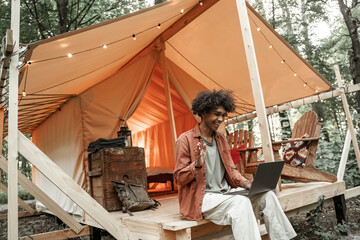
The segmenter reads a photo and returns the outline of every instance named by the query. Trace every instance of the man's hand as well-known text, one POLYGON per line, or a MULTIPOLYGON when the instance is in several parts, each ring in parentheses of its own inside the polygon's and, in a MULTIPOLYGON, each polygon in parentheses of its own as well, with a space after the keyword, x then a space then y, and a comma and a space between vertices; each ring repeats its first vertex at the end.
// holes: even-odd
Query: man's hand
POLYGON ((201 143, 200 141, 197 145, 198 155, 197 162, 196 160, 195 167, 197 168, 201 168, 206 158, 206 144, 202 144, 202 145, 201 147, 201 143))
POLYGON ((242 187, 246 189, 250 189, 252 185, 252 180, 248 180, 248 179, 244 181, 242 185, 242 187))

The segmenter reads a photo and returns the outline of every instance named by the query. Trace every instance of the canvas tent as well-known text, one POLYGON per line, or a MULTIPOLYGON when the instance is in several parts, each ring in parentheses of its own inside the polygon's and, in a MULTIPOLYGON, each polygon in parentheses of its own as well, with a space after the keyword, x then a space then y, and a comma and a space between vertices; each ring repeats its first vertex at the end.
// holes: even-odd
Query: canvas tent
MULTIPOLYGON (((194 126, 195 121, 189 109, 191 101, 199 91, 206 89, 231 89, 234 93, 237 103, 237 109, 230 117, 255 111, 254 98, 251 89, 250 77, 235 0, 204 1, 204 5, 200 5, 198 0, 173 0, 142 11, 35 43, 30 44, 25 58, 26 63, 20 71, 19 129, 23 132, 32 132, 33 142, 83 188, 87 188, 86 172, 87 152, 87 144, 99 138, 110 138, 115 137, 122 119, 126 119, 133 133, 134 145, 145 146, 147 166, 173 168, 174 162, 170 117, 174 117, 176 133, 178 135, 194 126), (169 75, 173 115, 168 114, 170 109, 167 105, 166 76, 169 75), (192 12, 203 13, 195 16, 193 20, 189 21, 192 12), (164 61, 160 61, 162 56, 166 56, 164 61), (24 90, 27 96, 21 95, 24 90), (211 3, 211 7, 205 3, 211 3)), ((330 89, 331 85, 290 47, 249 5, 248 12, 266 107, 306 97, 330 89)), ((82 212, 64 194, 39 173, 34 171, 33 181, 66 210, 72 213, 82 212)))

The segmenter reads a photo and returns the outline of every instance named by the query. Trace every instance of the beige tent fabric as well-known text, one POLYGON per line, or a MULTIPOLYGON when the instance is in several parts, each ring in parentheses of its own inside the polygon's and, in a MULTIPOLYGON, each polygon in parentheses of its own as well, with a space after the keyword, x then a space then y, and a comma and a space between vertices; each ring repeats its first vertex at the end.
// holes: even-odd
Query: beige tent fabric
MULTIPOLYGON (((80 98, 77 97, 68 102, 61 110, 57 112, 49 119, 32 133, 32 141, 49 157, 61 168, 81 186, 86 189, 87 188, 85 175, 86 167, 84 156, 82 120, 80 112, 80 98)), ((65 195, 43 175, 33 167, 33 182, 66 211, 71 213, 80 215, 82 210, 65 195)))
MULTIPOLYGON (((248 68, 236 5, 236 1, 220 1, 172 37, 166 43, 166 57, 201 84, 209 89, 218 89, 223 88, 233 90, 239 103, 236 112, 240 114, 251 112, 255 110, 248 68)), ((313 95, 316 90, 320 92, 330 89, 330 84, 296 53, 281 37, 276 34, 266 22, 248 6, 248 11, 262 86, 266 107, 313 95), (303 87, 306 81, 307 86, 303 87)))
POLYGON ((170 60, 166 59, 170 78, 177 91, 186 104, 186 105, 190 110, 192 101, 200 91, 203 91, 208 89, 202 85, 193 78, 182 69, 180 68, 170 60))
POLYGON ((91 142, 96 140, 99 138, 111 138, 116 136, 116 132, 120 130, 119 125, 122 121, 122 119, 127 119, 134 111, 140 102, 145 93, 151 77, 156 60, 156 56, 149 54, 131 65, 115 74, 103 82, 91 88, 82 94, 81 95, 81 106, 83 122, 84 145, 86 146, 91 142))

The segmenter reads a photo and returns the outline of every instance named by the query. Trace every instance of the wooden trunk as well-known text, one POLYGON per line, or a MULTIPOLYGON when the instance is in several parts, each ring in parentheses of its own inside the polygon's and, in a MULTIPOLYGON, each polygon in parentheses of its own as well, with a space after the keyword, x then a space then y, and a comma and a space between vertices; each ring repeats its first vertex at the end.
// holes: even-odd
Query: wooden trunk
POLYGON ((115 211, 121 209, 121 204, 119 200, 115 189, 111 181, 114 180, 123 180, 124 178, 128 178, 128 182, 142 184, 147 187, 146 169, 145 164, 144 149, 137 147, 125 147, 123 148, 106 148, 98 150, 96 153, 90 153, 88 159, 89 170, 88 174, 90 181, 91 196, 103 206, 107 211, 115 211))

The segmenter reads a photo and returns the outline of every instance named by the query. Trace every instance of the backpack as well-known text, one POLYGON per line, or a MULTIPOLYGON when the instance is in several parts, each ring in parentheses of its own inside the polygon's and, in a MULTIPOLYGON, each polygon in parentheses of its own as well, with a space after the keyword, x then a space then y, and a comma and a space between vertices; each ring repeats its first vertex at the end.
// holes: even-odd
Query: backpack
POLYGON ((139 211, 151 208, 157 208, 160 204, 159 202, 150 198, 147 191, 145 186, 140 184, 128 183, 124 181, 112 181, 118 195, 118 197, 121 203, 122 211, 129 214, 129 215, 133 216, 132 212, 139 211))

